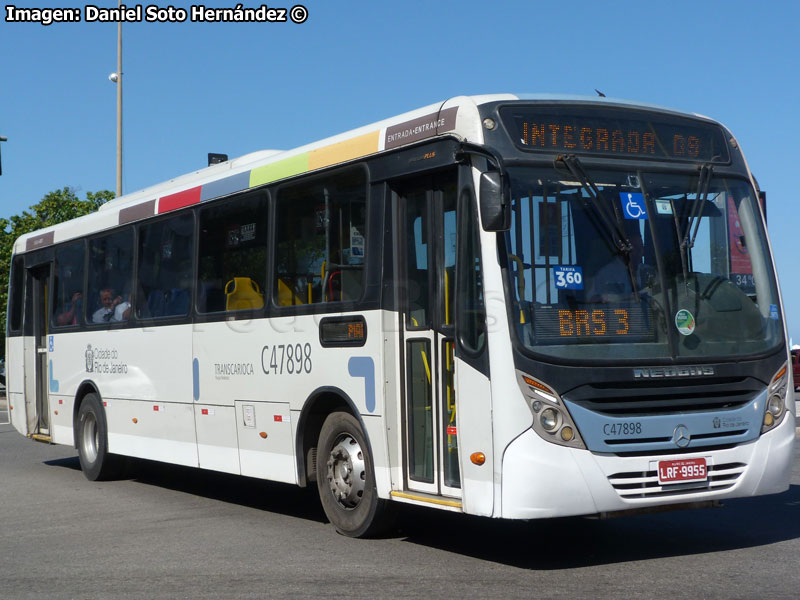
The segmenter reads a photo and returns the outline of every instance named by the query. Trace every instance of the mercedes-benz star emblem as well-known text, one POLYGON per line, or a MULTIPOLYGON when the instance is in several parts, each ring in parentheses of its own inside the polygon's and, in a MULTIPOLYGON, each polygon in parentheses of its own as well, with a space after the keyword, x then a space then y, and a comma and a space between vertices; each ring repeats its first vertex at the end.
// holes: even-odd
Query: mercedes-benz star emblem
POLYGON ((676 427, 673 433, 672 439, 673 443, 680 448, 684 448, 688 446, 690 442, 691 438, 688 428, 684 425, 681 424, 676 427))

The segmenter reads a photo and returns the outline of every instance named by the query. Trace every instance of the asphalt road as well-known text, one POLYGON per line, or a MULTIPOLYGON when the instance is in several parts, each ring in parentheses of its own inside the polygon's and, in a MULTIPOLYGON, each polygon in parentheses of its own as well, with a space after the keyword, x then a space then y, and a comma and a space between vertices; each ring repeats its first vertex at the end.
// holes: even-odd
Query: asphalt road
POLYGON ((800 443, 790 491, 780 495, 727 502, 723 508, 665 513, 608 520, 568 519, 526 523, 496 521, 421 509, 402 509, 397 531, 380 540, 353 540, 337 535, 325 519, 314 493, 290 486, 153 463, 139 463, 130 479, 101 483, 89 482, 82 476, 73 448, 30 442, 7 426, 0 426, 0 598, 249 598, 284 597, 379 598, 387 597, 496 598, 796 598, 800 583, 800 443))

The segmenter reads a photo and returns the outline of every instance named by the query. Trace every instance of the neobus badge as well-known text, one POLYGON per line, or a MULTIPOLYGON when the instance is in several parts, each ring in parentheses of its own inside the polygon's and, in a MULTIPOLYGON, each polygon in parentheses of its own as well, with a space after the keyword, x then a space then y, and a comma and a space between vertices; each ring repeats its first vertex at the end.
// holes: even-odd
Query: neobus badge
POLYGON ((689 377, 715 375, 715 372, 712 366, 686 366, 682 367, 677 367, 640 368, 634 368, 634 378, 649 378, 654 379, 658 378, 679 377, 689 377))

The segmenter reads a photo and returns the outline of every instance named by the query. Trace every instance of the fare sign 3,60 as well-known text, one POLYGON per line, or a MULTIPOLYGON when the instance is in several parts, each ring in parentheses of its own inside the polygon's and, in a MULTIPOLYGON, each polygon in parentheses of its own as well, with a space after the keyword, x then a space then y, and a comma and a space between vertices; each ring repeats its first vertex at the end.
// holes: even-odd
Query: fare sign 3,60
POLYGON ((700 458, 696 458, 660 461, 658 463, 658 480, 660 484, 707 481, 707 465, 706 458, 700 458))

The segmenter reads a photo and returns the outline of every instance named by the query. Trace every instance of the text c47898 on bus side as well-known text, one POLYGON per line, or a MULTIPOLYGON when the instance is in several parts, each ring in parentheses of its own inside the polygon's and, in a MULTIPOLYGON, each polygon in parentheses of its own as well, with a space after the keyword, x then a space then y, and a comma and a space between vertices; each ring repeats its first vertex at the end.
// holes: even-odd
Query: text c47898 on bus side
POLYGON ((293 344, 267 345, 263 346, 261 354, 261 360, 262 370, 265 375, 298 374, 311 373, 313 365, 311 355, 311 345, 307 343, 303 345, 299 344, 293 344))

